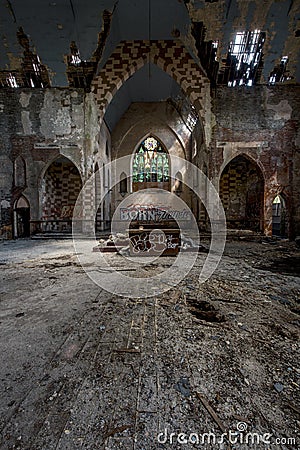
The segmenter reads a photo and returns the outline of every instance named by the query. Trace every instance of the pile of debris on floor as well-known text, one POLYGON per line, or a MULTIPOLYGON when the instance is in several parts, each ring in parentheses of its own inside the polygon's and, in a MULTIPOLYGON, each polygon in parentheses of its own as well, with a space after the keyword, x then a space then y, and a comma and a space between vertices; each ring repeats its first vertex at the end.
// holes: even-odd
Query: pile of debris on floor
MULTIPOLYGON (((93 248, 93 252, 101 252, 105 253, 107 252, 112 253, 110 252, 118 253, 122 255, 129 255, 130 251, 130 238, 126 235, 121 233, 117 233, 114 235, 112 234, 106 239, 103 238, 99 240, 99 244, 93 248)), ((188 237, 181 233, 179 251, 195 251, 203 253, 208 253, 209 249, 208 247, 197 243, 192 238, 188 237)))
POLYGON ((118 252, 123 250, 127 248, 129 249, 130 240, 128 239, 130 238, 125 235, 120 233, 116 233, 116 235, 111 235, 106 239, 103 238, 99 240, 99 244, 95 247, 93 249, 94 252, 118 252))

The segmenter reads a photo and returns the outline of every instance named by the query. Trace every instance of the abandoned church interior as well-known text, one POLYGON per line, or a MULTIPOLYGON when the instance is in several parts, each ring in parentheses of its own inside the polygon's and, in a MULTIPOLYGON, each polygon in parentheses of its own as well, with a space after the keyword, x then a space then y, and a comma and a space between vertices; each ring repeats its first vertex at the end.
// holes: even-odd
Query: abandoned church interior
POLYGON ((300 99, 300 0, 0 0, 0 258, 1 352, 0 447, 4 449, 91 449, 222 448, 251 449, 246 433, 255 441, 270 432, 269 448, 294 449, 300 445, 299 389, 300 209, 300 138, 299 121, 300 99), (198 280, 218 229, 224 242, 218 263, 203 284, 198 280), (158 258, 126 259, 137 251, 149 253, 155 238, 161 244, 160 233, 153 238, 153 229, 168 237, 158 258), (163 275, 178 259, 183 257, 186 275, 163 275), (162 210, 154 192, 174 198, 173 211, 162 210), (195 231, 185 239, 178 229, 178 217, 187 229, 192 221, 195 231), (112 222, 123 225, 118 242, 113 241, 112 222), (130 295, 138 278, 144 287, 139 295, 130 295), (110 277, 112 269, 122 281, 120 291, 110 277), (89 261, 78 258, 81 248, 91 253, 89 261), (239 437, 238 443, 229 441, 229 430, 239 437), (200 245, 194 243, 194 232, 202 239, 200 245), (203 441, 205 433, 211 433, 212 442, 203 441), (153 276, 157 282, 153 288, 147 281, 153 276), (81 244, 74 249, 74 232, 81 244), (101 279, 111 286, 104 290, 101 279))

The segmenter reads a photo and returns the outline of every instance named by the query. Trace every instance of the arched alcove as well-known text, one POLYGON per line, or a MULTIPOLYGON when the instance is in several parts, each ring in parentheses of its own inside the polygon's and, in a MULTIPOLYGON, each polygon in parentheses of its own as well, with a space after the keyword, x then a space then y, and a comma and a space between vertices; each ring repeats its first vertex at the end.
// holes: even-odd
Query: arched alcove
POLYGON ((220 195, 226 215, 227 223, 227 228, 248 229, 255 231, 263 231, 263 212, 264 190, 264 180, 263 175, 258 165, 251 159, 244 155, 240 155, 232 159, 223 170, 220 180, 220 195))
MULTIPOLYGON (((209 221, 207 211, 203 203, 198 198, 198 209, 200 218, 199 221, 199 225, 201 229, 206 230, 209 226, 209 221)), ((202 196, 205 203, 207 202, 208 184, 208 180, 206 177, 200 187, 200 191, 202 196)), ((208 168, 206 163, 204 163, 202 169, 203 174, 207 177, 208 177, 208 168)))
POLYGON ((71 231, 71 222, 73 214, 73 210, 78 196, 82 187, 82 181, 78 169, 72 161, 63 156, 58 156, 49 166, 45 172, 42 181, 42 220, 46 225, 43 230, 52 231, 71 231))

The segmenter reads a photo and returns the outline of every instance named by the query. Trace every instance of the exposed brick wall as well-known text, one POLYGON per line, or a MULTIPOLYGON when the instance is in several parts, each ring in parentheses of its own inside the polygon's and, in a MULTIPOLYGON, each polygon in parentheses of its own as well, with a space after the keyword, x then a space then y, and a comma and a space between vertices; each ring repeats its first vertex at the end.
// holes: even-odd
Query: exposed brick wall
MULTIPOLYGON (((56 157, 63 153, 81 169, 83 164, 83 148, 85 140, 85 116, 84 109, 88 102, 82 89, 16 89, 6 88, 0 90, 0 200, 1 204, 0 229, 4 226, 12 224, 14 203, 22 194, 29 200, 31 219, 38 219, 40 215, 39 194, 42 173, 49 163, 56 157), (25 162, 26 168, 26 180, 20 185, 14 174, 15 160, 21 156, 25 162)), ((89 126, 89 135, 93 132, 89 126)))
POLYGON ((240 154, 245 154, 252 158, 262 170, 265 182, 264 211, 265 231, 270 235, 272 228, 272 201, 278 193, 283 192, 287 201, 288 213, 291 217, 289 235, 293 236, 300 233, 300 217, 298 212, 300 208, 300 184, 298 163, 295 156, 299 150, 299 144, 297 137, 299 130, 300 88, 296 86, 280 86, 270 87, 262 86, 247 88, 234 88, 220 87, 216 89, 212 108, 216 123, 213 130, 213 142, 210 149, 210 175, 218 187, 222 172, 227 164, 235 157, 240 154))
POLYGON ((43 180, 43 189, 42 196, 43 214, 42 219, 46 220, 55 219, 72 218, 73 209, 82 186, 81 178, 75 166, 67 160, 63 161, 55 161, 48 168, 43 180))
MULTIPOLYGON (((96 159, 100 164, 108 158, 103 154, 109 134, 98 121, 100 107, 105 108, 113 89, 117 89, 124 80, 120 73, 130 76, 130 70, 138 70, 134 63, 143 64, 144 61, 133 55, 138 55, 138 49, 130 56, 124 71, 106 73, 107 84, 101 87, 102 71, 96 81, 97 85, 94 94, 88 94, 79 89, 4 89, 0 91, 0 191, 1 211, 0 226, 11 224, 13 203, 22 194, 27 198, 30 204, 32 219, 39 219, 41 215, 39 200, 39 191, 41 187, 41 178, 47 167, 60 153, 73 161, 79 170, 83 181, 93 172, 96 159), (26 181, 25 186, 14 185, 13 168, 15 158, 23 156, 26 166, 26 181)), ((203 109, 202 123, 204 132, 209 128, 212 138, 209 147, 202 133, 195 135, 195 148, 199 151, 195 160, 201 168, 205 163, 208 168, 208 174, 218 188, 221 175, 226 166, 232 159, 240 154, 244 154, 251 158, 259 167, 263 174, 265 187, 264 198, 264 230, 269 234, 272 229, 272 202, 277 194, 283 193, 287 205, 290 236, 300 235, 300 175, 299 90, 298 86, 278 86, 270 87, 263 86, 244 88, 217 88, 207 103, 200 104, 203 109), (206 105, 209 110, 212 104, 211 121, 208 120, 206 105)), ((177 49, 176 45, 168 49, 167 44, 164 48, 166 61, 159 62, 166 71, 172 66, 172 53, 177 49)), ((173 70, 181 75, 178 81, 184 84, 185 77, 190 77, 193 69, 184 66, 180 69, 178 65, 173 70)), ((189 149, 188 136, 184 134, 182 126, 178 125, 178 134, 183 143, 184 150, 189 149)), ((141 137, 150 131, 151 120, 144 124, 145 131, 140 130, 141 137)), ((197 83, 205 79, 199 71, 197 79, 192 81, 192 91, 197 83)), ((164 115, 163 122, 167 127, 170 117, 164 115)), ((150 57, 157 56, 157 42, 150 57)), ((202 85, 198 91, 200 102, 202 85)), ((193 207, 195 211, 199 209, 196 202, 193 207)), ((184 89, 188 91, 188 78, 184 89)), ((122 120, 122 129, 127 127, 122 120)))
POLYGON ((124 41, 119 44, 95 79, 92 84, 92 90, 96 97, 100 112, 100 116, 103 117, 107 107, 116 92, 125 83, 127 79, 148 62, 155 64, 177 81, 204 121, 206 110, 209 104, 206 98, 209 81, 187 51, 180 41, 174 41, 170 40, 162 41, 138 41, 124 41))
POLYGON ((220 196, 225 210, 228 227, 235 228, 245 229, 249 228, 257 231, 261 231, 264 195, 263 194, 263 178, 255 163, 242 156, 233 159, 225 168, 220 179, 220 196))

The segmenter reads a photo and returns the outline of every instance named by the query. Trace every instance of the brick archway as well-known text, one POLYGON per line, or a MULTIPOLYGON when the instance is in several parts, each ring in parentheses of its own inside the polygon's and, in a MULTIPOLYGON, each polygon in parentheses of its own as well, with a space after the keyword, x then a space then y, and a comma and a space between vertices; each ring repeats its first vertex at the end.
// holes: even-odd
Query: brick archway
POLYGON ((265 182, 263 173, 256 161, 244 153, 237 155, 229 161, 223 169, 220 179, 219 186, 219 194, 225 210, 227 223, 228 228, 247 229, 255 231, 264 231, 264 196, 265 182))
POLYGON ((182 44, 178 41, 169 40, 151 41, 137 40, 139 41, 123 41, 118 45, 92 83, 92 92, 94 93, 100 112, 100 117, 103 118, 106 110, 114 95, 130 77, 148 62, 155 64, 173 78, 181 87, 183 91, 197 110, 199 116, 203 122, 210 106, 210 83, 200 66, 198 66, 182 44))

